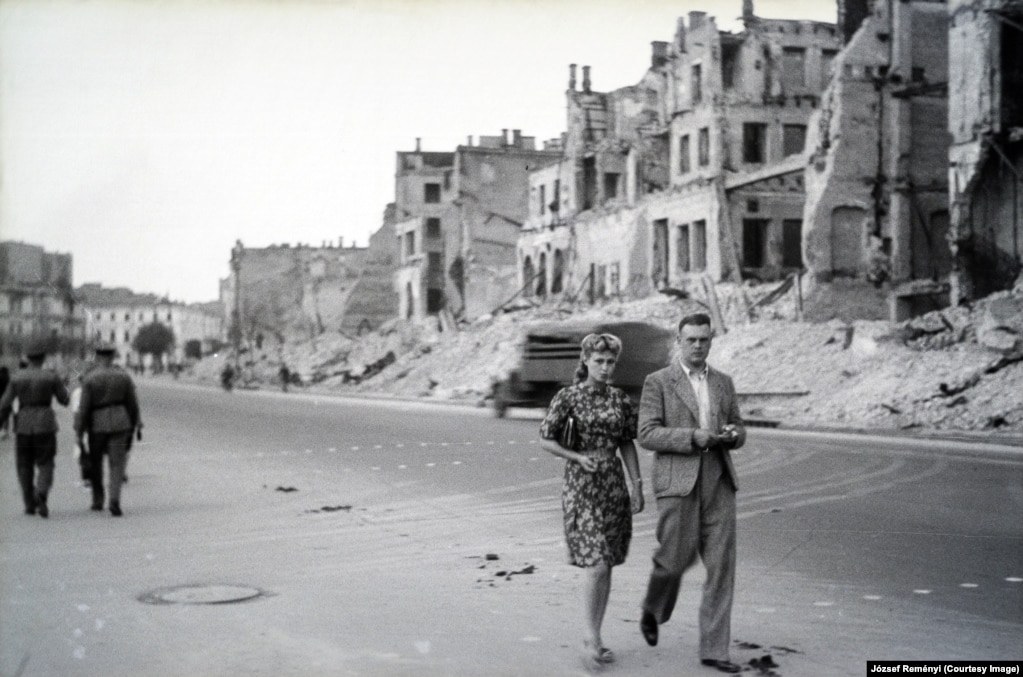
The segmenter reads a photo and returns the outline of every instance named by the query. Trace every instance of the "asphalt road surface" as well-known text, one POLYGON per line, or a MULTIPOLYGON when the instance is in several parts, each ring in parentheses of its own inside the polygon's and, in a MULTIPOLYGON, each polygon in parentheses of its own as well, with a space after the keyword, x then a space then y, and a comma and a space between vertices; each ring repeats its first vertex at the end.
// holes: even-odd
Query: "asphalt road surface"
MULTIPOLYGON (((145 438, 132 453, 121 518, 89 511, 90 494, 77 483, 69 415, 62 412, 57 474, 48 520, 22 515, 11 440, 0 443, 0 677, 58 676, 417 675, 581 675, 582 617, 578 571, 565 564, 560 517, 561 462, 537 445, 538 413, 513 410, 505 420, 477 408, 272 392, 223 391, 145 378, 140 382, 145 438)), ((1023 659, 1023 451, 965 444, 752 430, 746 447, 735 455, 739 474, 739 566, 733 622, 733 660, 746 664, 746 674, 794 677, 864 675, 867 660, 1023 659), (776 666, 770 672, 749 663, 767 655, 776 666)), ((616 570, 603 639, 619 656, 607 675, 713 675, 698 663, 696 624, 702 569, 688 575, 673 619, 662 627, 659 647, 647 648, 638 631, 639 608, 654 546, 655 503, 648 492, 646 511, 637 516, 630 558, 616 570)), ((644 474, 649 477, 649 455, 641 451, 644 474)))

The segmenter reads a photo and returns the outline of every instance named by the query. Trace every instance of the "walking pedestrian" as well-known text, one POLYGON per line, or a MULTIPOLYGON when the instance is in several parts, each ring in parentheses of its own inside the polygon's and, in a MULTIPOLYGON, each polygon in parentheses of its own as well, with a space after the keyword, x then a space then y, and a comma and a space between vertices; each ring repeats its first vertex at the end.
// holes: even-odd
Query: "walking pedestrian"
POLYGON ((66 386, 54 371, 43 368, 47 351, 44 341, 35 341, 26 349, 27 366, 15 373, 0 400, 0 423, 6 423, 15 400, 19 403, 14 423, 17 474, 22 493, 25 514, 37 514, 46 519, 49 515, 47 500, 53 483, 58 427, 52 403, 55 398, 63 407, 69 404, 69 396, 66 386))
POLYGON ((659 514, 656 548, 639 626, 646 641, 652 646, 658 643, 658 626, 668 621, 674 608, 684 574, 700 557, 707 571, 699 614, 701 664, 728 673, 738 673, 742 668, 729 660, 730 624, 736 561, 736 492, 739 484, 729 451, 743 446, 746 435, 732 378, 706 364, 713 338, 710 317, 700 312, 680 319, 676 339, 676 354, 670 365, 646 377, 639 409, 639 443, 654 452, 653 487, 659 514))
POLYGON ((279 370, 279 377, 280 379, 282 392, 287 392, 289 383, 291 379, 291 373, 289 369, 285 363, 282 363, 279 370))
MULTIPOLYGON (((90 456, 84 448, 80 441, 76 439, 75 448, 75 456, 79 466, 82 487, 88 487, 91 482, 91 471, 90 456)), ((74 418, 76 418, 80 409, 82 386, 85 375, 91 370, 92 364, 85 369, 84 373, 79 373, 77 377, 77 383, 70 393, 70 410, 74 418)))
POLYGON ((541 445, 545 450, 566 460, 562 496, 563 518, 569 563, 584 570, 582 591, 585 629, 582 658, 588 667, 594 668, 614 661, 614 653, 603 645, 601 629, 610 594, 613 567, 625 562, 632 534, 632 515, 644 509, 642 483, 634 440, 637 432, 637 414, 635 406, 626 393, 609 384, 623 346, 621 341, 612 334, 589 334, 582 340, 580 358, 574 385, 564 388, 555 395, 540 428, 541 445), (579 442, 568 448, 559 439, 568 425, 575 425, 579 442), (623 463, 631 481, 631 494, 623 470, 623 463))
POLYGON ((107 457, 109 466, 109 512, 116 517, 123 515, 120 500, 129 455, 134 434, 141 432, 140 410, 134 383, 126 371, 113 364, 116 351, 112 345, 102 344, 96 347, 96 365, 83 379, 80 407, 74 422, 79 445, 84 435, 88 435, 87 451, 91 470, 92 510, 102 511, 105 496, 103 458, 107 457))
MULTIPOLYGON (((10 371, 6 365, 0 365, 0 397, 6 392, 6 389, 10 382, 10 371)), ((9 436, 9 420, 5 418, 0 426, 0 439, 7 439, 9 436)))

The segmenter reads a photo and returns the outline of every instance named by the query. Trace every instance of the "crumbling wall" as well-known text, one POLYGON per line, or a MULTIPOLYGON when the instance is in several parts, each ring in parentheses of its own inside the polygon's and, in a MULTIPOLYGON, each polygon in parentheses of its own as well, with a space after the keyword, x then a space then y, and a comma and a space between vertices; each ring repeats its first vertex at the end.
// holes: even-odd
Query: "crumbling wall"
POLYGON ((952 255, 951 298, 955 304, 1010 287, 1023 268, 1023 121, 1019 106, 1019 89, 1023 79, 1023 50, 1019 46, 1023 8, 1011 0, 954 0, 949 7, 949 127, 953 140, 949 153, 950 211, 950 239, 952 255))
POLYGON ((349 335, 361 334, 370 329, 376 329, 384 323, 397 317, 398 313, 398 295, 395 288, 394 275, 397 265, 397 240, 394 235, 393 225, 385 217, 385 222, 370 238, 357 283, 348 298, 340 325, 341 331, 349 335))
POLYGON ((883 270, 870 271, 871 253, 881 249, 876 195, 880 195, 881 138, 884 99, 873 81, 881 68, 887 66, 888 45, 879 36, 886 33, 887 17, 871 15, 861 26, 835 61, 835 75, 824 92, 820 109, 811 117, 807 137, 808 163, 805 182, 806 200, 803 212, 803 257, 812 279, 819 282, 828 282, 835 277, 883 276, 883 270))

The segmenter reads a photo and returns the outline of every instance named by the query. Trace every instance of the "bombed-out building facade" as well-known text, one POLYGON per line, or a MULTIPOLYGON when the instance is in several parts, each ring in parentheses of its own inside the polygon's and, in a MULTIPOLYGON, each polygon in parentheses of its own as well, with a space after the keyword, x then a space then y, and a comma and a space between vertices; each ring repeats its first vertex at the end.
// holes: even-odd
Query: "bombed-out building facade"
POLYGON ((370 239, 368 246, 345 245, 343 241, 323 243, 319 246, 286 243, 260 247, 247 247, 239 240, 231 251, 229 276, 220 282, 220 301, 225 319, 226 339, 236 346, 261 349, 303 339, 312 339, 326 332, 354 335, 373 329, 395 316, 396 300, 391 281, 397 255, 387 222, 370 239))
POLYGON ((719 31, 714 18, 697 11, 679 19, 673 41, 652 43, 651 65, 638 84, 607 92, 594 91, 589 67, 570 66, 566 126, 560 160, 530 175, 530 208, 518 247, 519 282, 525 295, 560 298, 632 298, 719 281, 771 281, 796 274, 807 292, 808 318, 825 319, 847 311, 854 317, 898 320, 1010 287, 1021 271, 1021 175, 1023 124, 1017 89, 1023 80, 1023 4, 1013 0, 838 0, 835 23, 757 17, 751 0, 742 2, 742 32, 719 31))
POLYGON ((863 18, 834 62, 834 73, 809 132, 804 242, 807 268, 817 283, 843 282, 851 294, 874 294, 878 319, 888 317, 898 320, 947 305, 951 258, 949 242, 948 177, 948 17, 946 3, 929 0, 885 1, 843 0, 838 4, 846 14, 863 18))
POLYGON ((575 66, 570 66, 567 127, 561 160, 531 176, 530 211, 518 249, 520 280, 529 294, 637 298, 668 288, 685 288, 709 276, 712 280, 776 279, 803 266, 801 244, 804 197, 804 145, 811 116, 818 107, 833 62, 841 46, 836 25, 812 21, 759 19, 750 2, 743 6, 744 30, 737 34, 719 30, 714 19, 699 11, 679 19, 673 42, 653 42, 650 67, 637 85, 603 93, 592 90, 590 69, 583 65, 580 89, 575 66))
POLYGON ((558 151, 536 150, 534 137, 523 136, 520 130, 503 130, 501 136, 480 136, 475 144, 471 137, 452 152, 423 152, 417 139, 417 150, 397 152, 394 232, 399 253, 395 282, 400 317, 415 320, 449 311, 452 317, 471 319, 496 310, 517 286, 516 247, 527 214, 529 173, 559 159, 558 151))
POLYGON ((1023 85, 1023 4, 1017 0, 951 0, 949 4, 949 108, 948 127, 951 137, 948 168, 951 254, 950 296, 952 304, 1011 287, 1020 274, 1023 260, 1023 85))

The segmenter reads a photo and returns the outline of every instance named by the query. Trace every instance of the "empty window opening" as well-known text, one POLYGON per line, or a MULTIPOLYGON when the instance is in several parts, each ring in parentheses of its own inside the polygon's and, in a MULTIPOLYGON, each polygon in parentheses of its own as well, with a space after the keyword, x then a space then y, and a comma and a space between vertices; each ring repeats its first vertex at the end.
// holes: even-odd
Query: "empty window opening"
POLYGON ((1023 40, 1020 40, 1019 25, 1023 24, 1023 13, 1007 16, 1001 26, 1001 76, 1002 128, 1023 127, 1023 96, 1018 95, 1023 89, 1023 40))
POLYGON ((766 262, 766 247, 768 239, 767 231, 769 222, 764 219, 743 219, 743 266, 749 268, 762 268, 766 262))
POLYGON ((582 174, 583 184, 583 210, 591 209, 594 206, 596 198, 596 186, 597 178, 595 157, 583 158, 583 170, 582 174))
POLYGON ((735 85, 738 65, 739 45, 734 43, 723 42, 721 46, 722 80, 723 87, 727 89, 732 89, 735 85))
POLYGON ((426 183, 424 186, 424 203, 440 203, 441 199, 441 185, 437 183, 426 183))
POLYGON ((564 253, 559 249, 554 251, 553 264, 553 268, 551 286, 551 293, 556 294, 563 291, 564 263, 564 253))
POLYGON ((709 165, 709 156, 710 152, 709 143, 709 128, 704 127, 699 130, 698 142, 699 166, 704 167, 709 165))
POLYGON ((426 238, 436 239, 441 237, 441 218, 430 217, 426 219, 426 238))
POLYGON ((794 268, 799 269, 803 268, 801 243, 802 237, 802 219, 786 219, 783 221, 782 238, 782 266, 785 268, 794 268))
POLYGON ((783 49, 782 62, 782 72, 783 86, 787 88, 802 88, 806 86, 806 49, 798 47, 786 47, 783 49))
POLYGON ((603 183, 604 197, 605 201, 616 199, 618 195, 620 180, 620 173, 608 172, 603 175, 604 177, 603 183))
POLYGON ((806 130, 806 125, 796 124, 787 124, 783 126, 783 148, 785 157, 802 154, 805 148, 806 130))
POLYGON ((766 124, 760 123, 745 123, 743 126, 743 158, 745 163, 761 163, 765 162, 766 149, 766 124))

